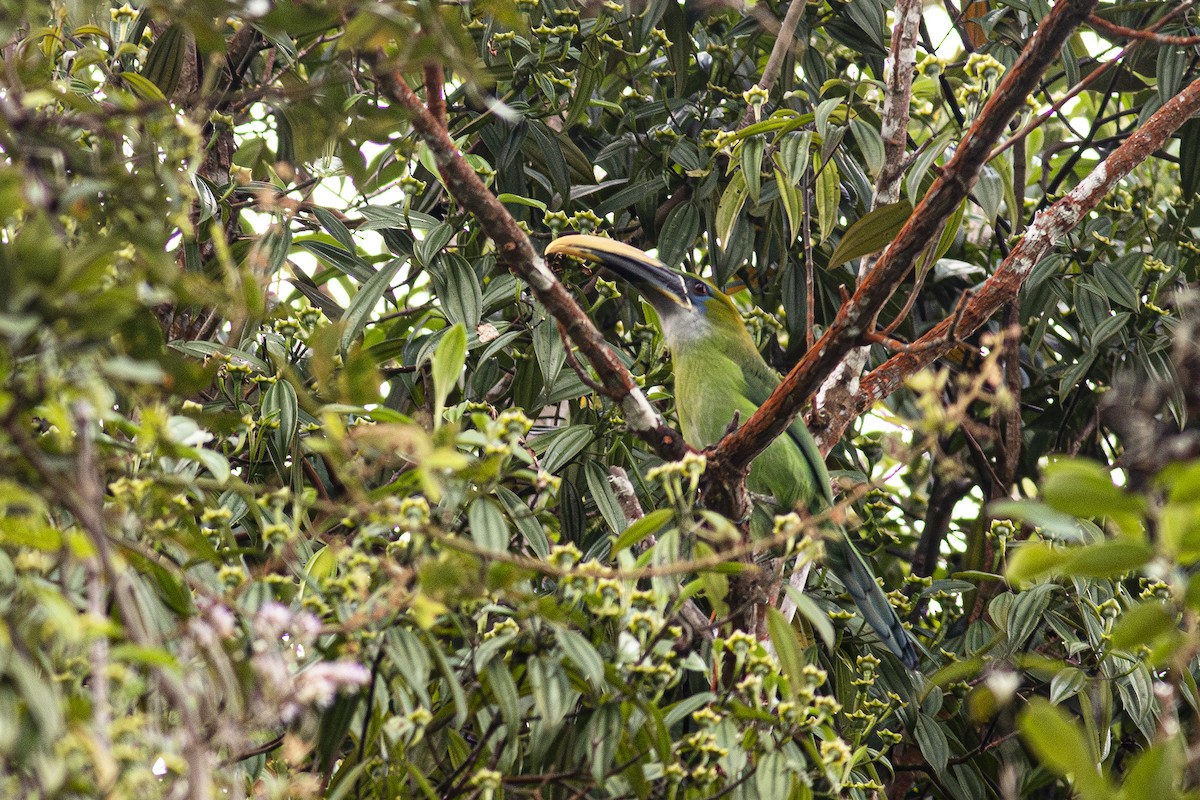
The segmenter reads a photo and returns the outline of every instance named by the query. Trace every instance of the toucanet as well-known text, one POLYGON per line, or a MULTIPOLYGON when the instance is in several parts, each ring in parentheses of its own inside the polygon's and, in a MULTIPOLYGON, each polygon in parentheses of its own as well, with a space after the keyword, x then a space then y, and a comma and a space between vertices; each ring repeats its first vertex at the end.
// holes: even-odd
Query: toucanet
MULTIPOLYGON (((633 286, 655 309, 672 360, 677 414, 683 437, 693 447, 702 448, 715 444, 725 435, 735 415, 744 423, 780 382, 780 377, 762 358, 731 299, 708 282, 695 276, 676 273, 637 248, 610 239, 586 235, 569 235, 555 239, 546 249, 547 255, 560 254, 599 264, 633 286)), ((828 510, 834 502, 825 462, 804 422, 799 418, 752 463, 747 480, 749 491, 773 496, 780 509, 789 510, 799 505, 812 514, 828 510)), ((829 524, 832 531, 825 539, 825 562, 850 594, 861 614, 878 635, 884 645, 912 669, 919 661, 914 643, 878 584, 871 567, 839 527, 829 524)))

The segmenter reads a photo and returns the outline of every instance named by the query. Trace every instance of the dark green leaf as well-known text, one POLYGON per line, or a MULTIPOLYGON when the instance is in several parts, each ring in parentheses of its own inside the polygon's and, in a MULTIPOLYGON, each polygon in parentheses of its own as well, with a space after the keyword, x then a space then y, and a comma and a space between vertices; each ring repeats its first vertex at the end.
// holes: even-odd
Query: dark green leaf
POLYGON ((344 325, 339 343, 339 347, 344 359, 352 344, 357 340, 375 312, 384 294, 392 288, 392 282, 396 274, 405 263, 405 259, 397 258, 391 260, 369 278, 351 300, 342 319, 344 325))
POLYGON ((896 203, 888 204, 875 209, 859 219, 847 229, 834 251, 827 266, 832 269, 850 260, 881 251, 892 241, 911 215, 913 206, 905 199, 896 203))
POLYGON ((949 744, 941 725, 937 720, 925 714, 918 714, 915 732, 915 737, 923 755, 933 769, 939 773, 945 771, 950 755, 949 744))
POLYGON ((669 509, 656 509, 630 524, 616 540, 612 549, 616 552, 632 547, 659 531, 666 524, 673 519, 674 513, 669 509))
POLYGON ((688 200, 674 207, 667 217, 661 229, 658 242, 658 258, 670 267, 678 267, 690 252, 701 229, 701 219, 700 212, 696 204, 688 200))
POLYGON ((431 270, 439 298, 448 319, 452 323, 461 323, 471 331, 481 322, 483 311, 483 293, 478 277, 466 259, 454 253, 445 253, 436 259, 436 267, 431 270))
POLYGON ((545 436, 549 441, 542 458, 542 468, 553 475, 561 471, 564 466, 592 442, 594 435, 591 427, 584 425, 572 425, 545 436))

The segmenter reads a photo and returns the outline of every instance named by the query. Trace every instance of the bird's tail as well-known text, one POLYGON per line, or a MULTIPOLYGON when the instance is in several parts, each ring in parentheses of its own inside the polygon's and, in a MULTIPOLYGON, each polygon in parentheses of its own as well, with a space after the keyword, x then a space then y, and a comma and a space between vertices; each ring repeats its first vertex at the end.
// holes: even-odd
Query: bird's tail
POLYGON ((869 564, 842 532, 825 541, 826 563, 846 588, 860 612, 887 648, 897 656, 910 670, 917 667, 919 658, 915 644, 886 596, 875 580, 874 574, 869 564))

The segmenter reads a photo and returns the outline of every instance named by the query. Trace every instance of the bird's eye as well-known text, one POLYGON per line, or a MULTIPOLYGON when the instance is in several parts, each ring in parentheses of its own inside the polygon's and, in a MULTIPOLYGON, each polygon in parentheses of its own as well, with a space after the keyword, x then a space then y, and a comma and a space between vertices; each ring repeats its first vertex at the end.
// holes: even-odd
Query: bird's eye
POLYGON ((701 281, 694 281, 692 289, 694 294, 701 296, 707 296, 709 293, 709 286, 701 281))

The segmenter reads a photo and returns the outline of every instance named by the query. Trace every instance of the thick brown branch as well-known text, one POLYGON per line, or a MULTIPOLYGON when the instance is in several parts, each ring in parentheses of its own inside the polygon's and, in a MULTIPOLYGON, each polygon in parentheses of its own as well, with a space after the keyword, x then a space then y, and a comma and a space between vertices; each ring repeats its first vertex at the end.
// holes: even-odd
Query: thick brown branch
POLYGON ((843 304, 828 330, 786 376, 780 386, 743 427, 722 441, 716 451, 721 469, 748 464, 788 427, 810 394, 851 349, 865 342, 880 309, 946 219, 968 195, 989 152, 1012 117, 1037 85, 1045 69, 1057 58, 1062 44, 1095 7, 1097 0, 1064 0, 1056 4, 1023 51, 1014 67, 1006 74, 951 158, 899 234, 860 285, 848 303, 843 304))
POLYGON ((448 128, 447 110, 444 92, 444 83, 445 79, 443 70, 440 64, 428 63, 424 67, 424 78, 426 93, 426 105, 430 114, 440 125, 444 129, 448 128))
POLYGON ((887 361, 864 379, 856 411, 860 413, 901 386, 906 378, 944 354, 954 344, 947 334, 953 325, 960 337, 978 329, 997 311, 1015 298, 1034 267, 1047 253, 1055 241, 1079 224, 1083 217, 1098 205, 1116 183, 1163 145, 1169 136, 1200 109, 1200 79, 1189 85, 1162 107, 1133 135, 1114 151, 1069 193, 1037 216, 1022 239, 996 271, 978 290, 957 318, 944 320, 921 337, 910 348, 887 361))
POLYGON ((409 86, 401 74, 390 67, 381 52, 367 53, 376 70, 380 87, 389 99, 407 111, 414 130, 431 150, 449 193, 478 219, 484 231, 495 244, 499 261, 529 285, 537 298, 562 326, 587 360, 597 370, 605 395, 621 406, 628 426, 663 458, 678 459, 687 451, 682 438, 662 423, 628 371, 572 296, 550 271, 527 237, 504 207, 484 184, 456 147, 444 128, 409 86))

